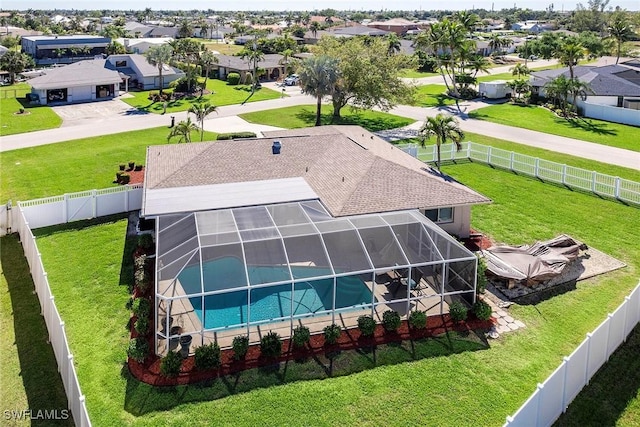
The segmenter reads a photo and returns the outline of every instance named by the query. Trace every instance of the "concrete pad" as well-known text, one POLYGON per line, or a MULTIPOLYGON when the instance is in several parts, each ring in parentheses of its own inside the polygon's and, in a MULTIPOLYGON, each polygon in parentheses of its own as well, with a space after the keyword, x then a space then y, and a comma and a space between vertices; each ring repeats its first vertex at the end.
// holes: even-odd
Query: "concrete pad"
POLYGON ((516 324, 519 328, 523 328, 527 326, 523 323, 523 322, 519 320, 515 320, 514 324, 516 324))
POLYGON ((511 330, 514 331, 518 329, 519 329, 518 325, 517 325, 514 323, 510 323, 506 326, 511 330))
POLYGON ((506 312, 503 310, 497 310, 496 312, 500 317, 504 317, 507 316, 507 312, 506 312))
POLYGON ((204 124, 204 129, 210 131, 218 133, 241 132, 254 132, 258 137, 262 137, 261 131, 280 130, 283 128, 250 123, 237 116, 215 118, 215 114, 212 118, 205 119, 204 124))
POLYGON ((514 322, 514 318, 508 315, 506 316, 504 316, 504 318, 507 322, 512 323, 510 322, 514 322))
POLYGON ((501 325, 497 327, 496 330, 499 334, 503 334, 511 331, 511 329, 506 326, 501 325))
POLYGON ((499 325, 503 326, 507 325, 508 322, 503 318, 498 318, 497 321, 499 325))
POLYGON ((90 102, 80 104, 76 104, 57 106, 52 107, 53 111, 60 116, 63 120, 62 126, 73 126, 110 120, 121 116, 135 109, 129 105, 118 99, 90 102))

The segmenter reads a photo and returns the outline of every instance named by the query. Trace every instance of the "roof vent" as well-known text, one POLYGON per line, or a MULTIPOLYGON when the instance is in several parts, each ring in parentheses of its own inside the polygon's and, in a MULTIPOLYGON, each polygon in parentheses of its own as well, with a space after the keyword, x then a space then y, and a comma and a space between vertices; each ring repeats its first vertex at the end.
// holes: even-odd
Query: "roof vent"
POLYGON ((275 140, 273 143, 272 148, 272 152, 274 155, 279 154, 280 154, 281 148, 282 146, 280 141, 279 140, 275 140))

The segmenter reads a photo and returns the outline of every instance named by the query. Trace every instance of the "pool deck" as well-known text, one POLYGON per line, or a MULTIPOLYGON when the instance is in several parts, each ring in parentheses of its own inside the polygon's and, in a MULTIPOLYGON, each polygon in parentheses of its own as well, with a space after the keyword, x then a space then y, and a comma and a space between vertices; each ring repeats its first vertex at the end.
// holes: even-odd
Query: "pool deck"
MULTIPOLYGON (((440 315, 448 312, 448 304, 434 289, 437 278, 425 277, 409 292, 410 300, 406 298, 407 289, 401 280, 374 283, 370 281, 365 282, 370 291, 374 293, 376 300, 380 302, 375 308, 374 317, 377 322, 381 322, 383 313, 388 310, 396 310, 404 320, 407 316, 407 307, 410 311, 419 310, 426 311, 428 316, 440 315)), ((293 323, 289 320, 278 321, 251 326, 249 330, 250 343, 258 343, 263 334, 273 331, 279 334, 281 338, 289 338, 294 327, 301 325, 308 327, 313 335, 323 333, 323 328, 335 323, 344 329, 357 327, 357 318, 364 314, 371 314, 371 308, 362 309, 354 308, 347 311, 336 313, 334 318, 330 314, 325 315, 294 319, 293 323)), ((231 348, 233 338, 239 335, 247 335, 247 327, 233 328, 200 334, 201 326, 201 321, 187 298, 173 301, 172 309, 173 325, 182 327, 184 333, 192 333, 191 352, 200 345, 207 344, 217 341, 221 348, 231 348)), ((166 353, 167 348, 165 339, 158 339, 158 354, 162 355, 166 353)), ((174 289, 174 296, 185 295, 181 285, 177 283, 174 289)), ((163 317, 164 313, 159 311, 159 317, 163 317)), ((170 346, 175 350, 175 342, 170 346)))

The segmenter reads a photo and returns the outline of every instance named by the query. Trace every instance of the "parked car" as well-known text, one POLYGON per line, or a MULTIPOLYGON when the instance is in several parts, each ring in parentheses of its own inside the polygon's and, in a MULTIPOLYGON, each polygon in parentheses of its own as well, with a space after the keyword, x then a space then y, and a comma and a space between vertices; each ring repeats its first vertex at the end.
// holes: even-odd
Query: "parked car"
POLYGON ((287 86, 294 86, 298 84, 299 80, 299 75, 295 74, 292 74, 284 79, 284 84, 287 86))

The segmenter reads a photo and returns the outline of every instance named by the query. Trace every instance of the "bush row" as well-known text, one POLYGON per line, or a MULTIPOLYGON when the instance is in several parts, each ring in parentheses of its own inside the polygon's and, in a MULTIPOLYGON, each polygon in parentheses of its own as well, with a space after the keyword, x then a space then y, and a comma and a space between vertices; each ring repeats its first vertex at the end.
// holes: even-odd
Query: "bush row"
POLYGON ((232 132, 228 133, 222 133, 218 134, 216 139, 219 140, 226 140, 244 138, 255 138, 256 134, 252 132, 232 132))

